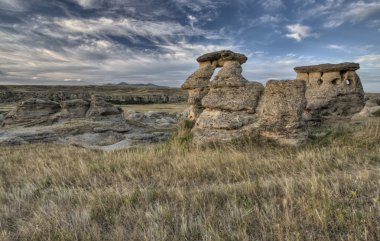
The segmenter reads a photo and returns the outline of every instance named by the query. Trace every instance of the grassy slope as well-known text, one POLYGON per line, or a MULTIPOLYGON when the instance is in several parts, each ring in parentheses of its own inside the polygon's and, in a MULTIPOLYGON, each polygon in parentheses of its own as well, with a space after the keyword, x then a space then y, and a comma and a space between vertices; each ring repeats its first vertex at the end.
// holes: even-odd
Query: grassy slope
POLYGON ((269 143, 259 144, 255 141, 226 146, 202 149, 190 148, 176 138, 166 145, 111 152, 100 152, 78 148, 42 144, 16 147, 0 147, 0 240, 380 240, 380 188, 380 122, 371 122, 360 127, 346 126, 326 131, 327 137, 314 138, 311 144, 297 148, 274 147, 269 143))

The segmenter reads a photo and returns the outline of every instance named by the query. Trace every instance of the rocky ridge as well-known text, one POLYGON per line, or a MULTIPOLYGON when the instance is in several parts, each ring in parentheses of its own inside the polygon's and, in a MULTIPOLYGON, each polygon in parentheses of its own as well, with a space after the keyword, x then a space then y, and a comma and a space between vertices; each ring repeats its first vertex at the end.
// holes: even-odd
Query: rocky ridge
POLYGON ((45 142, 79 146, 89 148, 103 150, 112 150, 129 147, 139 144, 159 142, 166 140, 170 137, 171 131, 175 128, 179 115, 175 113, 150 112, 146 114, 129 111, 125 116, 122 110, 105 101, 104 99, 98 96, 92 96, 90 102, 80 99, 58 102, 36 99, 33 98, 22 102, 13 110, 5 116, 2 115, 0 119, 0 145, 12 145, 25 144, 39 142, 45 142))

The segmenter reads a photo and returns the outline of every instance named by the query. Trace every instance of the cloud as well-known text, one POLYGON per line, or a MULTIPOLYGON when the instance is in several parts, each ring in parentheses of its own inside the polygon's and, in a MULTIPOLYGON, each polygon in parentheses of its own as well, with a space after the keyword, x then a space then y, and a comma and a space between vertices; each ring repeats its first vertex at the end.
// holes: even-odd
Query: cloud
POLYGON ((216 33, 195 28, 171 21, 148 21, 125 17, 119 18, 102 17, 85 19, 79 18, 70 18, 44 17, 38 16, 19 24, 12 25, 12 29, 0 29, 0 65, 5 72, 13 75, 12 79, 6 76, 1 78, 1 83, 8 83, 14 81, 21 83, 34 83, 93 84, 127 81, 131 83, 140 83, 149 82, 172 86, 179 86, 183 80, 197 67, 196 57, 203 53, 223 49, 236 49, 232 42, 216 33), (141 44, 142 38, 152 43, 148 46, 136 47, 141 44), (192 37, 199 40, 195 43, 191 42, 192 37), (132 42, 124 43, 124 38, 132 42))
POLYGON ((344 11, 342 11, 338 14, 333 14, 332 16, 328 17, 328 21, 324 24, 325 27, 330 28, 334 28, 338 27, 347 22, 354 24, 365 20, 372 15, 376 13, 380 13, 380 2, 376 2, 370 3, 363 2, 359 2, 350 4, 344 8, 344 11))
POLYGON ((0 9, 11 11, 23 11, 26 7, 27 4, 24 2, 20 0, 0 0, 0 9))
MULTIPOLYGON (((126 36, 131 40, 135 40, 138 36, 142 36, 154 40, 157 38, 169 41, 169 37, 184 36, 190 36, 201 35, 207 37, 213 35, 200 29, 179 24, 181 23, 166 21, 147 21, 124 17, 119 19, 114 19, 107 17, 99 17, 101 18, 89 19, 55 19, 55 23, 65 31, 71 33, 89 34, 108 35, 126 36)), ((189 19, 194 22, 195 18, 189 19)))
MULTIPOLYGON (((359 56, 355 58, 355 62, 356 62, 360 63, 362 68, 368 68, 379 69, 380 67, 380 54, 368 54, 370 55, 365 55, 359 56)), ((380 79, 377 80, 380 81, 380 79)))
POLYGON ((280 8, 284 8, 285 6, 283 2, 281 1, 283 0, 261 0, 260 3, 263 8, 268 11, 275 10, 280 8))
POLYGON ((82 80, 79 78, 67 78, 62 81, 69 82, 79 82, 82 80))
POLYGON ((300 24, 295 24, 293 25, 287 25, 286 27, 289 33, 285 35, 288 38, 294 39, 299 42, 306 38, 311 37, 316 37, 319 35, 315 33, 312 33, 311 28, 308 26, 300 24))
POLYGON ((319 18, 322 22, 323 27, 328 28, 335 28, 340 26, 346 23, 356 24, 366 20, 378 13, 380 13, 380 3, 378 0, 366 1, 358 1, 350 2, 346 0, 325 0, 323 3, 313 4, 312 7, 308 6, 304 6, 299 9, 299 14, 302 19, 319 18))

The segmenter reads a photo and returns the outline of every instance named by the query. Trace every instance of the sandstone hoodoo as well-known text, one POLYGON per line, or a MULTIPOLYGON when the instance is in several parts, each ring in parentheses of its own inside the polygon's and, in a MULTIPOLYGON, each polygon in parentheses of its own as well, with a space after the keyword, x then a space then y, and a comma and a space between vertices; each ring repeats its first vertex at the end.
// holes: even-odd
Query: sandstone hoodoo
POLYGON ((230 141, 239 138, 246 134, 245 127, 254 122, 255 118, 254 114, 260 94, 263 90, 262 84, 255 82, 248 82, 242 75, 242 69, 241 64, 246 63, 247 57, 241 54, 235 53, 231 51, 221 51, 201 56, 199 59, 206 59, 214 61, 215 65, 222 68, 210 83, 210 90, 201 102, 202 106, 205 110, 201 113, 192 131, 194 135, 194 142, 199 143, 203 143, 219 141, 230 141))
POLYGON ((297 76, 296 80, 269 80, 265 87, 260 83, 247 81, 242 75, 242 64, 247 61, 247 57, 241 54, 226 50, 201 55, 197 60, 200 64, 200 68, 185 81, 183 88, 189 90, 189 102, 191 109, 188 119, 196 121, 192 130, 194 143, 202 144, 212 142, 226 142, 246 136, 258 136, 267 138, 286 145, 299 145, 307 139, 308 134, 305 122, 312 123, 343 117, 348 118, 362 110, 364 103, 364 93, 360 79, 355 71, 360 68, 358 63, 326 64, 296 67, 297 76), (217 67, 222 67, 211 82, 210 78, 217 67))
POLYGON ((306 81, 307 87, 306 92, 307 106, 303 117, 308 121, 320 123, 322 121, 344 117, 350 118, 356 113, 360 112, 365 105, 363 88, 359 77, 355 71, 361 67, 356 63, 341 63, 339 64, 323 64, 319 65, 295 67, 294 69, 297 74, 297 79, 306 81))

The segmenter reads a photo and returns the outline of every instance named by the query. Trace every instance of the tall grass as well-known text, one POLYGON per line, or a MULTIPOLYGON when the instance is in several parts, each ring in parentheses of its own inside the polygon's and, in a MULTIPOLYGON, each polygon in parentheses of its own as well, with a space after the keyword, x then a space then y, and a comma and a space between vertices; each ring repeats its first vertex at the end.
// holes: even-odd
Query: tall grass
POLYGON ((380 240, 380 122, 370 122, 360 126, 347 125, 323 130, 325 137, 319 137, 312 132, 312 141, 307 145, 296 148, 280 147, 252 140, 229 145, 201 148, 188 145, 187 138, 175 138, 163 145, 110 152, 103 152, 72 147, 44 144, 10 147, 0 147, 0 240, 211 240, 380 240))

